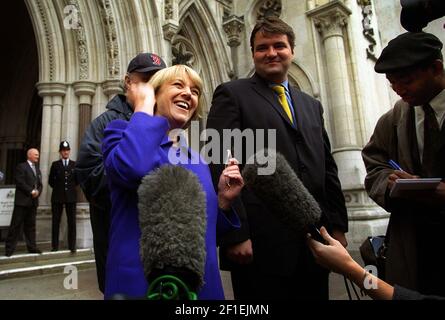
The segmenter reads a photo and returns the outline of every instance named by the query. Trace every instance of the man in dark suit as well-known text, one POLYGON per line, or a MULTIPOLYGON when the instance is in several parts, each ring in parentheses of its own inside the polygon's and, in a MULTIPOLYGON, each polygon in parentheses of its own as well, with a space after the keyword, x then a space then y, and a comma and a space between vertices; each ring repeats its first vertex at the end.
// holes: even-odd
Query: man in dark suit
POLYGON ((39 150, 32 148, 27 151, 27 161, 19 164, 16 169, 16 178, 15 176, 16 185, 14 209, 5 244, 5 255, 9 257, 14 253, 20 232, 22 228, 24 233, 28 252, 33 253, 41 253, 36 244, 36 213, 38 205, 38 199, 42 190, 41 173, 38 166, 39 156, 39 150))
MULTIPOLYGON (((278 18, 270 17, 257 24, 251 34, 251 46, 256 73, 249 79, 242 79, 223 84, 215 90, 206 128, 216 129, 222 136, 224 129, 276 129, 276 150, 284 155, 292 168, 320 205, 323 212, 321 222, 343 245, 347 245, 344 234, 348 229, 345 203, 337 173, 337 167, 331 155, 330 144, 323 122, 321 103, 289 85, 287 73, 292 62, 295 36, 291 27, 278 18)), ((230 270, 235 299, 328 299, 328 271, 318 266, 315 262, 303 239, 294 234, 289 227, 280 222, 273 213, 269 212, 265 205, 252 191, 245 189, 235 208, 241 219, 242 225, 240 229, 229 234, 219 240, 222 269, 230 270)), ((214 182, 223 168, 223 165, 211 165, 214 182)))
POLYGON ((68 229, 68 248, 72 253, 76 253, 76 204, 77 196, 76 185, 77 185, 74 173, 75 161, 69 159, 70 151, 70 146, 68 141, 61 141, 59 148, 61 159, 52 163, 49 176, 49 184, 53 189, 51 200, 52 208, 52 251, 58 251, 59 247, 59 229, 64 205, 66 210, 68 229))

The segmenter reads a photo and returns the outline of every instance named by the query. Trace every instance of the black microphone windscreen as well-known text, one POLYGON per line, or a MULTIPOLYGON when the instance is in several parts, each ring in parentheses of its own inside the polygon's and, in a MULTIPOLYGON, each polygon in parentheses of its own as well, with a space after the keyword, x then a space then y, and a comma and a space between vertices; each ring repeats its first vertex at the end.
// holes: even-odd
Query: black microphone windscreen
POLYGON ((258 175, 258 169, 263 166, 255 162, 254 164, 246 164, 242 173, 246 186, 250 188, 258 198, 262 200, 272 214, 283 223, 287 225, 303 237, 308 231, 310 226, 318 223, 321 216, 321 210, 317 202, 306 188, 292 169, 283 155, 273 150, 268 150, 267 160, 269 159, 268 167, 275 167, 275 171, 269 175, 258 175), (269 163, 275 160, 275 164, 269 163))
POLYGON ((198 178, 195 174, 188 170, 179 166, 166 165, 156 169, 144 177, 138 190, 139 225, 141 230, 140 251, 145 275, 148 280, 152 272, 157 273, 161 270, 187 270, 192 272, 197 280, 197 288, 202 286, 206 253, 205 249, 206 219, 206 197, 198 178))

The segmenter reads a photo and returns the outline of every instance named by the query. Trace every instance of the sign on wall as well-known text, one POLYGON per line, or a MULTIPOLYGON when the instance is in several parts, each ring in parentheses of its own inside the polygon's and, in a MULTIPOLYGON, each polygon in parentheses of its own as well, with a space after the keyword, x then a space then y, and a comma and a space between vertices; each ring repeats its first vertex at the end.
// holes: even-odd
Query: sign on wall
POLYGON ((6 227, 10 225, 12 214, 14 207, 15 187, 13 186, 0 186, 0 227, 6 227))

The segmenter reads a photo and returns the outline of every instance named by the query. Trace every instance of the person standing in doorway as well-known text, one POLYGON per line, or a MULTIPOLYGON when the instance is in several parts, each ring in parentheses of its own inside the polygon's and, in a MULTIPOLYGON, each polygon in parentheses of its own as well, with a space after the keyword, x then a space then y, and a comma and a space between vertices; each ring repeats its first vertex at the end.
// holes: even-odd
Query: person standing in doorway
POLYGON ((76 187, 77 183, 74 173, 75 161, 69 159, 70 153, 70 146, 68 141, 61 141, 59 148, 61 159, 52 163, 49 178, 49 184, 53 190, 51 198, 52 212, 52 251, 59 251, 59 230, 63 207, 65 207, 67 217, 68 233, 68 247, 72 254, 76 252, 76 210, 77 192, 76 187))

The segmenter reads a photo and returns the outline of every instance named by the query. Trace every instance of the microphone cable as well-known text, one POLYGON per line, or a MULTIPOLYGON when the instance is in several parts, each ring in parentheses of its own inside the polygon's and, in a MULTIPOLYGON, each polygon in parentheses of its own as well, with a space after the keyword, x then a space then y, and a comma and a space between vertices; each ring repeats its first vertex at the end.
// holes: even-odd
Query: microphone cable
POLYGON ((351 285, 357 299, 357 300, 361 300, 353 282, 352 281, 347 279, 346 276, 343 276, 345 285, 347 292, 349 300, 353 300, 348 283, 348 280, 351 285))

